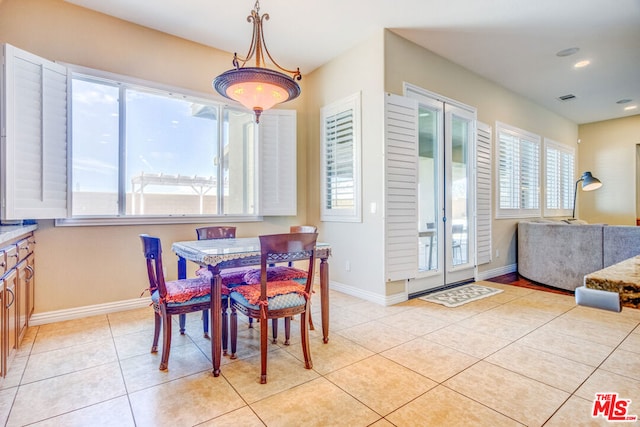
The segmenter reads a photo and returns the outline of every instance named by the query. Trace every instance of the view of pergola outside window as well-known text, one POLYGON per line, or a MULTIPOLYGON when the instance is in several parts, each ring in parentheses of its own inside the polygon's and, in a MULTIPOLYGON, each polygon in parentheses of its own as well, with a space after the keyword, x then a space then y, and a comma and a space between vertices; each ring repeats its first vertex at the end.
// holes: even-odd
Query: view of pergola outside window
POLYGON ((72 91, 72 216, 78 217, 217 215, 225 214, 250 215, 255 213, 255 130, 252 114, 244 111, 236 111, 207 100, 84 76, 73 75, 72 91))

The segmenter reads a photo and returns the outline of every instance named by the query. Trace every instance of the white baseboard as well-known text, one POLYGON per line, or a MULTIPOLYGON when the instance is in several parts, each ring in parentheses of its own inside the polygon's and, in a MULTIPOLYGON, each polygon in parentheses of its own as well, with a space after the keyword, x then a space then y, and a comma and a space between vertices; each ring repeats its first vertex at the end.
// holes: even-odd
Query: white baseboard
POLYGON ((477 280, 485 280, 506 274, 517 272, 517 263, 515 264, 508 265, 494 269, 482 271, 483 272, 478 272, 477 280))
POLYGON ((146 307, 150 305, 150 298, 138 298, 134 299, 109 303, 74 308, 34 314, 29 320, 29 326, 37 326, 45 324, 81 318, 92 316, 117 312, 146 307))
POLYGON ((403 302, 408 300, 408 296, 405 292, 397 294, 385 296, 358 288, 333 281, 330 281, 330 289, 334 290, 369 301, 380 305, 387 306, 403 302))

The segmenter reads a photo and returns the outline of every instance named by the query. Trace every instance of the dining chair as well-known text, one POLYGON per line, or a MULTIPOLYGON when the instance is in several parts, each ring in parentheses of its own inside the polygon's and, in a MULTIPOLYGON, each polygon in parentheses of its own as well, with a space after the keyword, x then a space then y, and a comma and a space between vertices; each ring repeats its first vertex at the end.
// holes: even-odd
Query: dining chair
POLYGON ((153 342, 151 352, 157 354, 160 328, 163 332, 163 343, 161 359, 159 370, 167 370, 171 344, 172 326, 171 316, 206 310, 210 308, 210 294, 211 290, 210 281, 200 277, 165 282, 163 266, 161 242, 159 238, 150 236, 146 234, 140 234, 146 263, 149 282, 149 290, 155 315, 154 314, 155 324, 153 342))
POLYGON ((208 226, 206 227, 201 227, 196 229, 197 236, 198 240, 218 239, 225 238, 236 238, 236 227, 232 226, 208 226))
POLYGON ((317 231, 317 227, 312 225, 292 225, 294 226, 290 226, 290 233, 316 233, 317 231))
POLYGON ((261 325, 260 331, 261 369, 260 384, 267 383, 267 358, 268 332, 267 319, 288 318, 300 313, 300 323, 302 349, 306 368, 311 370, 312 366, 309 342, 309 330, 308 325, 313 278, 317 233, 285 233, 287 234, 264 235, 259 237, 261 254, 260 269, 260 283, 236 286, 230 289, 229 298, 229 303, 231 307, 231 359, 235 358, 237 343, 237 310, 251 318, 260 319, 261 325), (268 265, 273 262, 286 262, 293 259, 305 259, 308 263, 304 285, 294 280, 284 280, 272 281, 268 280, 268 265))
MULTIPOLYGON (((296 269, 293 262, 289 260, 288 265, 289 268, 276 267, 274 263, 269 265, 268 274, 274 277, 270 280, 291 279, 306 279, 306 271, 300 269, 296 269)), ((317 233, 317 227, 312 225, 294 225, 290 227, 290 233, 317 233)), ((277 343, 278 329, 278 319, 272 319, 272 337, 273 343, 277 343)), ((289 345, 290 333, 290 318, 285 318, 284 322, 285 324, 285 345, 289 345)), ((259 283, 259 270, 255 269, 256 280, 251 280, 251 276, 246 276, 249 278, 248 283, 259 283)), ((315 330, 311 314, 310 312, 309 319, 310 330, 315 330)))

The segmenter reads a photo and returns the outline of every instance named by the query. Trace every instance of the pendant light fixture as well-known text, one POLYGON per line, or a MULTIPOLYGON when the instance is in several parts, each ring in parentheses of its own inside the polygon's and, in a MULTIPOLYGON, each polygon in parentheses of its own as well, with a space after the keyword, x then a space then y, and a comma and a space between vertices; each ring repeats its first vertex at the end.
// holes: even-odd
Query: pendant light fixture
POLYGON ((265 13, 261 17, 259 0, 256 0, 254 7, 246 21, 253 23, 253 33, 250 48, 245 58, 241 58, 235 53, 232 61, 234 68, 223 73, 213 80, 213 86, 218 93, 225 97, 239 102, 246 107, 255 112, 256 123, 259 123, 261 113, 277 104, 292 100, 300 95, 301 90, 296 80, 301 80, 302 76, 298 67, 295 71, 285 69, 276 63, 269 52, 265 42, 262 26, 263 20, 269 20, 269 15, 265 13), (264 63, 265 58, 264 53, 277 68, 282 71, 265 68, 264 63), (246 63, 255 56, 255 67, 245 67, 246 63))

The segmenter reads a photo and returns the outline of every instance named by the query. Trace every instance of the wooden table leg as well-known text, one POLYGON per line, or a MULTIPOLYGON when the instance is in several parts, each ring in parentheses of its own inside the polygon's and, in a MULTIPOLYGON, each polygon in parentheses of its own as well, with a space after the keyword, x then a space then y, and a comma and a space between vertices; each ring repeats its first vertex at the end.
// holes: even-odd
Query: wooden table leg
POLYGON ((321 302, 321 312, 322 322, 323 342, 328 344, 329 338, 328 339, 329 332, 329 268, 327 258, 321 258, 320 267, 321 302))
POLYGON ((211 307, 210 311, 212 320, 211 325, 211 347, 213 370, 213 375, 216 377, 220 375, 221 351, 221 338, 222 330, 221 307, 221 287, 222 281, 219 267, 209 265, 208 268, 212 274, 211 289, 211 307))

